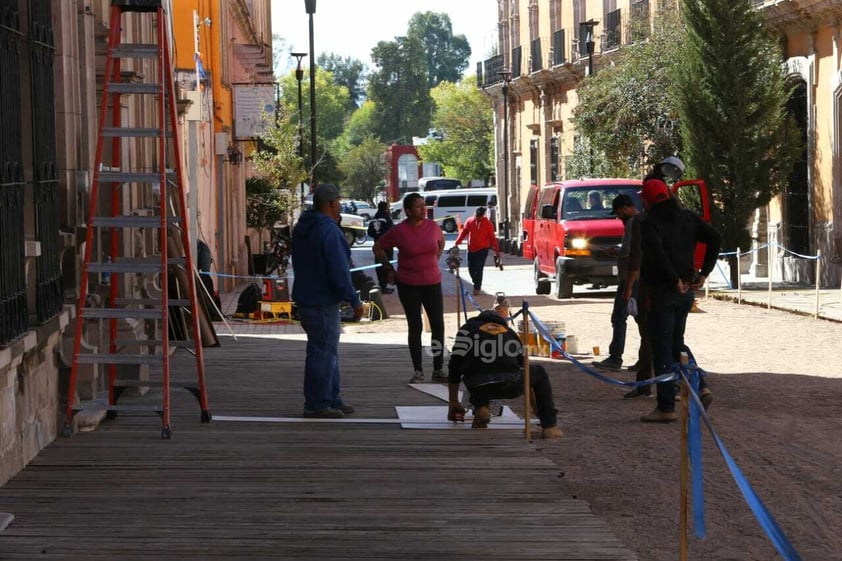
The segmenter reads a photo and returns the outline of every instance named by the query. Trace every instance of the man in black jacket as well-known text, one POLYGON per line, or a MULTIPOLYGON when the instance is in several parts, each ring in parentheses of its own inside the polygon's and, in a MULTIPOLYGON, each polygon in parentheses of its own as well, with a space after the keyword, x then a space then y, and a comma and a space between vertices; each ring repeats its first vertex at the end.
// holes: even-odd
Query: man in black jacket
MULTIPOLYGON (((489 403, 493 400, 516 398, 523 395, 524 384, 523 363, 523 348, 517 333, 508 327, 509 301, 502 297, 491 312, 487 310, 468 320, 460 329, 456 337, 449 361, 449 404, 448 419, 452 421, 460 420, 465 412, 458 399, 459 383, 463 381, 470 394, 470 401, 474 408, 473 428, 487 428, 490 421, 489 403)), ((552 390, 547 373, 541 365, 530 365, 530 385, 535 395, 535 407, 542 428, 541 437, 547 439, 559 438, 564 434, 557 426, 557 413, 552 396, 552 390)))
MULTIPOLYGON (((375 242, 381 237, 394 225, 387 202, 381 200, 378 204, 376 213, 373 218, 369 221, 368 226, 367 233, 375 242)), ((388 286, 388 271, 382 266, 376 268, 376 272, 381 293, 386 294, 394 293, 394 289, 388 286)), ((394 250, 390 248, 385 251, 387 259, 390 261, 394 259, 394 250)))
MULTIPOLYGON (((658 376, 670 371, 672 365, 679 361, 680 352, 688 350, 684 343, 684 338, 687 316, 692 306, 694 297, 693 290, 702 286, 715 265, 722 239, 717 231, 691 211, 683 208, 670 195, 667 185, 661 179, 649 179, 644 182, 641 195, 647 210, 647 218, 640 223, 642 255, 641 275, 645 289, 649 313, 648 317, 649 331, 653 348, 654 375, 658 376), (695 268, 694 254, 697 243, 706 244, 704 260, 700 271, 695 268)), ((641 421, 666 423, 675 421, 675 385, 671 382, 657 383, 657 408, 649 414, 641 417, 641 421)), ((705 386, 700 396, 706 407, 713 398, 705 386)))

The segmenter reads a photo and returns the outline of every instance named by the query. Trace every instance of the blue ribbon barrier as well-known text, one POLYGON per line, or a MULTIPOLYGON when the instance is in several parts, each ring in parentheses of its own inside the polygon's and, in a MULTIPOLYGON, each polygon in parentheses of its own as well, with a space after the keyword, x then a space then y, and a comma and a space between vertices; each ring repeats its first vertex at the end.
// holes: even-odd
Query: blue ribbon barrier
MULTIPOLYGON (((736 484, 765 533, 785 561, 801 561, 801 558, 762 501, 753 489, 730 454, 714 429, 712 423, 703 406, 697 392, 692 383, 687 381, 692 378, 692 366, 688 367, 681 365, 679 369, 680 375, 684 381, 690 384, 688 394, 691 398, 691 406, 690 427, 695 428, 697 433, 701 433, 698 421, 700 418, 707 427, 733 477, 736 484), (696 419, 695 425, 691 421, 696 419)), ((701 466, 701 455, 700 434, 690 439, 699 438, 699 448, 695 457, 700 461, 694 463, 694 470, 693 474, 694 482, 694 515, 698 517, 697 508, 703 508, 703 498, 697 497, 696 480, 702 481, 701 466), (698 463, 698 472, 696 467, 698 463)), ((688 439, 690 436, 692 428, 688 428, 688 439)), ((694 518, 694 523, 699 524, 698 518, 694 518)), ((704 531, 704 522, 702 518, 702 531, 704 531)), ((691 461, 693 459, 691 443, 691 461)))
MULTIPOLYGON (((692 496, 694 523, 694 535, 701 540, 706 537, 706 527, 704 509, 704 487, 701 432, 699 421, 699 409, 695 400, 690 400, 689 407, 688 434, 688 454, 690 459, 692 471, 692 496)), ((701 376, 698 367, 679 365, 681 372, 686 375, 690 382, 691 392, 698 396, 701 376)))
POLYGON ((624 381, 615 379, 605 375, 586 366, 571 356, 567 352, 555 339, 546 327, 535 314, 530 311, 528 313, 539 334, 551 346, 551 351, 556 351, 572 363, 580 370, 600 380, 610 384, 628 387, 639 387, 678 379, 677 375, 673 372, 666 373, 643 381, 624 381))

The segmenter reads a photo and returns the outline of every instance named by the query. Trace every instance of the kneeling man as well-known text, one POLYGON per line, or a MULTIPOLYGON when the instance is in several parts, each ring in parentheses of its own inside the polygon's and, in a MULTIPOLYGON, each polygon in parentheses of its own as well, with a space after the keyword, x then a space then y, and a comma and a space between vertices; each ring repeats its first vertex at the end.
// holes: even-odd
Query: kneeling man
MULTIPOLYGON (((470 402, 474 408, 473 428, 487 428, 490 420, 489 404, 492 400, 517 398, 523 395, 524 384, 523 365, 523 347, 517 333, 508 327, 509 299, 501 298, 491 311, 486 310, 468 321, 459 329, 449 361, 449 406, 448 419, 454 421, 463 419, 465 411, 458 399, 459 383, 463 381, 470 394, 470 402)), ((560 438, 563 432, 557 427, 557 413, 552 396, 552 390, 546 370, 541 365, 530 365, 530 383, 535 399, 535 407, 542 429, 542 438, 560 438)))

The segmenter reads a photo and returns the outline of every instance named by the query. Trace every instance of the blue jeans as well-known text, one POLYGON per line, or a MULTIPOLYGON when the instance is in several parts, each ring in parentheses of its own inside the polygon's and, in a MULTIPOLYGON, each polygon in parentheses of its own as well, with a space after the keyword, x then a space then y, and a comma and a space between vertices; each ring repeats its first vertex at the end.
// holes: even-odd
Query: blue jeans
POLYGON ((483 273, 489 250, 489 248, 485 248, 477 251, 468 253, 468 270, 475 290, 480 290, 483 279, 483 273))
MULTIPOLYGON (((654 375, 657 376, 670 371, 672 365, 678 361, 681 352, 687 350, 684 341, 684 336, 688 314, 692 306, 694 298, 694 294, 691 290, 684 294, 680 294, 672 290, 660 290, 651 292, 650 297, 651 308, 648 313, 648 323, 650 339, 652 343, 654 375)), ((657 383, 657 406, 659 410, 672 413, 675 409, 675 384, 671 382, 657 383)))
POLYGON ((624 353, 626 337, 628 312, 626 303, 622 297, 625 285, 625 282, 621 280, 618 285, 614 300, 611 317, 611 322, 613 330, 612 335, 612 339, 609 345, 609 357, 617 359, 621 361, 624 353))
POLYGON ((321 306, 298 306, 298 314, 307 337, 304 383, 305 409, 315 411, 341 407, 343 403, 340 397, 340 376, 338 362, 338 347, 341 328, 340 323, 339 304, 321 306))

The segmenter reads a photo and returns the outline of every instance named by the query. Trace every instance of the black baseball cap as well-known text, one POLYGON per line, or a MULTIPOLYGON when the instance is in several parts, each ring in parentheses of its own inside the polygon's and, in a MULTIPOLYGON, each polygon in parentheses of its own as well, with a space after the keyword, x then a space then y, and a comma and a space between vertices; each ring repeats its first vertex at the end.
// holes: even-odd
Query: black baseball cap
POLYGON ((612 209, 608 214, 617 216, 619 209, 624 208, 624 207, 635 206, 634 202, 631 197, 625 194, 619 194, 613 199, 612 204, 612 209))
POLYGON ((482 206, 478 206, 480 207, 477 207, 475 213, 478 214, 485 214, 486 212, 486 207, 482 206))

